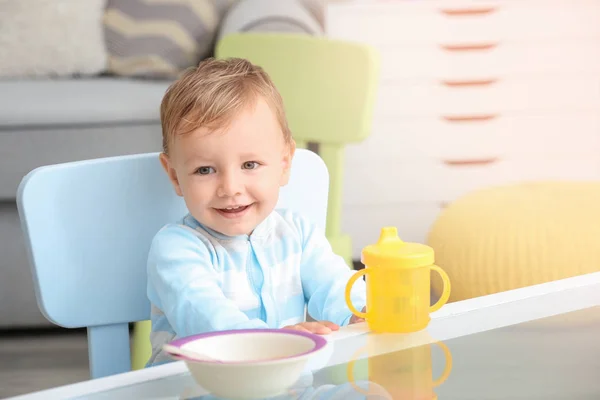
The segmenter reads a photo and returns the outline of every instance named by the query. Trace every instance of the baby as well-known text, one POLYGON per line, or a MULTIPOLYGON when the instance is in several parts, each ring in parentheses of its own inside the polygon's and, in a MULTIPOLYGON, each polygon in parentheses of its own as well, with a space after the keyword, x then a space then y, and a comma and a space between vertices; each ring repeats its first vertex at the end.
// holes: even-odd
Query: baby
MULTIPOLYGON (((280 188, 288 183, 295 144, 288 126, 281 97, 268 75, 260 68, 243 59, 207 59, 196 68, 186 71, 167 91, 160 106, 164 148, 159 158, 177 194, 183 197, 189 213, 180 220, 165 226, 154 237, 148 256, 148 296, 152 306, 152 354, 148 364, 154 365, 171 360, 162 351, 162 345, 176 338, 213 331, 236 329, 280 328, 326 334, 359 320, 351 314, 344 300, 345 286, 352 273, 341 257, 333 252, 324 234, 309 220, 289 210, 275 210, 280 188), (305 310, 316 322, 306 323, 305 310)), ((353 304, 360 309, 366 306, 365 284, 362 280, 352 290, 353 304)))

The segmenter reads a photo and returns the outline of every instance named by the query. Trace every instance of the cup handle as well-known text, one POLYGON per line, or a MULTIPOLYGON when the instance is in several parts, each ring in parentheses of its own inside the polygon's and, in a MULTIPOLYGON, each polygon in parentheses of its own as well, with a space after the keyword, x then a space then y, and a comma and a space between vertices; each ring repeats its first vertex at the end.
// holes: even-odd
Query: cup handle
POLYGON ((357 357, 362 353, 366 352, 366 345, 356 351, 352 357, 351 361, 347 365, 347 378, 349 383, 353 386, 354 390, 360 393, 368 396, 369 392, 356 385, 354 378, 354 372, 355 362, 357 361, 357 357))
POLYGON ((431 265, 430 269, 435 271, 441 276, 443 283, 443 291, 439 300, 435 304, 430 307, 430 312, 438 311, 442 306, 446 304, 450 296, 451 287, 450 280, 447 274, 439 267, 435 265, 431 265))
POLYGON ((450 351, 448 347, 442 342, 432 342, 439 346, 443 352, 445 356, 446 361, 446 365, 442 375, 433 382, 433 386, 436 387, 443 383, 449 376, 451 372, 453 363, 452 356, 450 351))
POLYGON ((366 319, 368 315, 368 312, 362 312, 357 310, 352 303, 351 296, 351 291, 352 287, 358 278, 368 273, 370 271, 366 268, 365 268, 355 273, 352 277, 351 277, 347 283, 345 291, 345 300, 347 305, 352 313, 360 318, 366 319))

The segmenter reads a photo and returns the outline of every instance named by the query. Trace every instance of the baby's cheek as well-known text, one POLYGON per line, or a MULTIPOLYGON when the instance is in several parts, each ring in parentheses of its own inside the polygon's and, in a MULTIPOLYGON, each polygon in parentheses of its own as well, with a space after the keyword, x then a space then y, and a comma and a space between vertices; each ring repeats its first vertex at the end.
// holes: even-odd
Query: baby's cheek
POLYGON ((279 183, 270 179, 266 179, 259 182, 255 188, 256 192, 254 196, 262 200, 268 200, 277 199, 279 193, 280 187, 279 183))

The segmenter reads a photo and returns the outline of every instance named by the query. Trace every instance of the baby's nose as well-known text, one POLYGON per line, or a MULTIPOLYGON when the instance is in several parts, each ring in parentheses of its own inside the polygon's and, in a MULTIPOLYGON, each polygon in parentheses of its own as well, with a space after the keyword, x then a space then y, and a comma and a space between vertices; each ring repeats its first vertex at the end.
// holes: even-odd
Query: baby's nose
POLYGON ((219 187, 219 195, 224 196, 231 197, 241 193, 242 186, 242 181, 238 175, 234 173, 229 173, 222 176, 219 187))

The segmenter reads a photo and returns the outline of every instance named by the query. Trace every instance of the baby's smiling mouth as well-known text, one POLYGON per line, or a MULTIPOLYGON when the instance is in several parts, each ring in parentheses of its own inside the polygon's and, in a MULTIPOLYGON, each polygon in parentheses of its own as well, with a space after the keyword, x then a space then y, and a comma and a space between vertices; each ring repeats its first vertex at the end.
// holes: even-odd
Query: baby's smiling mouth
POLYGON ((237 212, 245 210, 248 206, 249 205, 243 206, 238 205, 238 206, 229 207, 225 208, 221 208, 218 210, 225 212, 237 212))
POLYGON ((240 215, 250 208, 253 204, 250 204, 246 205, 237 205, 228 207, 220 208, 215 208, 216 211, 225 216, 232 217, 238 216, 240 215))

